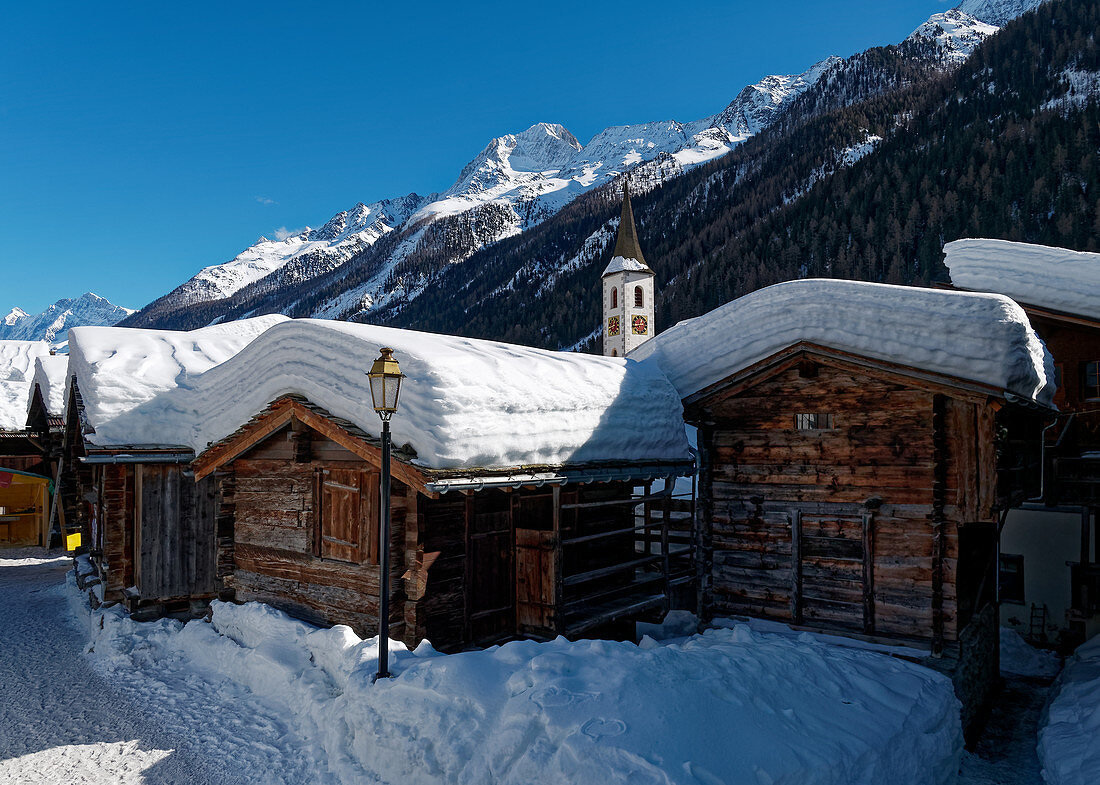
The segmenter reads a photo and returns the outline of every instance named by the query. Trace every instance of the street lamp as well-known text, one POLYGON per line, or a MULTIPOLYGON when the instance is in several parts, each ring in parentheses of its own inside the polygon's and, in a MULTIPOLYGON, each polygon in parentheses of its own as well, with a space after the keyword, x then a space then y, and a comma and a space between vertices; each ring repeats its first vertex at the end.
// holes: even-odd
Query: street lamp
POLYGON ((391 450, 390 419, 397 409, 401 381, 403 376, 390 348, 380 348, 380 358, 375 360, 368 375, 374 410, 378 413, 382 422, 382 460, 380 486, 379 562, 380 566, 379 629, 378 671, 374 679, 389 677, 388 666, 389 603, 390 513, 390 454, 391 450))

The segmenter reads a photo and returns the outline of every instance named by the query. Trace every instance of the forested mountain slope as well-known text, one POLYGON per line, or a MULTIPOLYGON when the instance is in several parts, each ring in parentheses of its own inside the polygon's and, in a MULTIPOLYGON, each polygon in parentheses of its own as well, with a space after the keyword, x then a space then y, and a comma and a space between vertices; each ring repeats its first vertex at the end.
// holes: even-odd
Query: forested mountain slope
MULTIPOLYGON (((640 237, 659 284, 659 328, 766 285, 799 276, 828 276, 920 285, 943 277, 941 245, 964 236, 986 236, 1094 250, 1100 249, 1100 110, 1100 50, 1092 32, 1100 29, 1100 4, 1083 0, 1056 0, 1016 20, 988 40, 957 70, 945 72, 930 67, 918 41, 872 50, 852 59, 795 102, 779 122, 722 158, 659 185, 633 199, 640 237)), ((517 237, 503 241, 445 269, 432 285, 443 296, 419 299, 381 313, 387 323, 558 347, 582 343, 600 324, 598 277, 611 247, 598 239, 613 232, 619 188, 614 184, 576 200, 549 221, 517 237)))

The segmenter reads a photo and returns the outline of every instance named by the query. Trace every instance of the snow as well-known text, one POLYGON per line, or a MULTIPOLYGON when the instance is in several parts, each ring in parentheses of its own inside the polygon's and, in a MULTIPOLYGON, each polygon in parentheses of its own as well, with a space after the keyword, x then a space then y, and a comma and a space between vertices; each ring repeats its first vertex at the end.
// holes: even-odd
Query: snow
POLYGON ((614 273, 634 271, 645 272, 651 272, 649 268, 643 263, 633 258, 625 258, 621 256, 616 256, 612 258, 602 274, 605 277, 614 273))
POLYGON ((733 301, 699 317, 683 321, 635 349, 629 357, 658 364, 685 398, 794 344, 805 341, 925 371, 931 371, 988 385, 1050 406, 1054 391, 1053 361, 1019 305, 1003 296, 828 279, 805 279, 772 285, 733 301))
POLYGON ((75 326, 92 325, 114 325, 135 311, 116 305, 89 291, 78 298, 59 300, 38 314, 30 315, 18 308, 13 309, 0 326, 0 339, 31 340, 46 340, 56 344, 64 340, 67 330, 75 326))
POLYGON ((1039 755, 1043 768, 1042 774, 1047 785, 1094 785, 1100 766, 1100 746, 1096 742, 1100 735, 1100 637, 1095 637, 1079 647, 1067 663, 1055 686, 1055 695, 1045 712, 1039 735, 1039 755))
POLYGON ((988 37, 998 31, 999 27, 982 21, 972 15, 956 9, 952 9, 945 12, 934 14, 911 34, 909 39, 917 39, 921 38, 934 41, 940 49, 946 61, 954 63, 960 63, 967 59, 977 46, 988 37))
POLYGON ((28 408, 32 389, 32 381, 36 358, 49 355, 50 345, 44 341, 0 340, 0 430, 22 430, 26 425, 28 408))
POLYGON ((187 332, 108 327, 79 327, 70 331, 69 375, 76 377, 84 404, 87 423, 95 430, 85 438, 97 445, 151 444, 177 445, 182 443, 169 428, 155 435, 141 429, 141 418, 133 413, 167 390, 187 384, 195 377, 233 356, 271 326, 286 320, 283 316, 271 315, 237 321, 187 332))
POLYGON ((366 374, 382 346, 392 347, 406 377, 402 384, 400 409, 391 423, 395 445, 409 444, 417 453, 416 463, 433 468, 515 467, 618 460, 690 460, 677 394, 658 370, 617 358, 608 358, 368 325, 317 320, 295 320, 278 323, 230 361, 189 381, 189 385, 131 412, 123 426, 127 438, 149 433, 155 442, 191 444, 197 451, 234 431, 273 400, 288 393, 299 394, 372 435, 380 434, 380 421, 372 408, 366 374))
POLYGON ((49 414, 60 415, 64 410, 67 384, 68 354, 47 355, 36 357, 32 380, 31 391, 33 396, 34 384, 38 386, 49 414))
POLYGON ((945 260, 954 286, 973 291, 997 292, 1024 304, 1040 307, 1100 320, 1100 253, 1080 252, 1062 248, 994 239, 959 239, 944 246, 945 260))
POLYGON ((1015 631, 1006 627, 1000 627, 1000 669, 1003 674, 1011 674, 1023 676, 1052 678, 1061 670, 1061 659, 1053 652, 1040 649, 1032 646, 1015 631))
POLYGON ((970 15, 986 23, 1000 27, 1006 24, 1013 19, 1040 6, 1046 0, 962 0, 956 8, 959 11, 970 15))
POLYGON ((519 641, 483 650, 442 656, 425 643, 412 652, 391 641, 391 678, 371 683, 376 666, 377 639, 360 640, 347 626, 320 630, 260 604, 213 603, 212 621, 134 623, 118 607, 95 612, 89 625, 94 660, 166 685, 149 696, 185 709, 213 683, 274 711, 315 759, 317 781, 432 783, 675 783, 711 785, 718 782, 799 783, 905 782, 914 784, 954 782, 963 748, 956 701, 949 681, 938 673, 888 656, 822 644, 807 636, 795 638, 759 633, 743 625, 662 643, 646 638, 642 645, 605 641, 519 641))

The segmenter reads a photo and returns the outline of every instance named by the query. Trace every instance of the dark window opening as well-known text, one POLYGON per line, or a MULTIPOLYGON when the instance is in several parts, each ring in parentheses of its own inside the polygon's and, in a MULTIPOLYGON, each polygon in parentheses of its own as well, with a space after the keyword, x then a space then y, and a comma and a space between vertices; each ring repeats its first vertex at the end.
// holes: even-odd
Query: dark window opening
POLYGON ((617 308, 617 288, 613 287, 611 291, 611 308, 617 308))
POLYGON ((635 307, 643 307, 644 303, 644 297, 643 290, 641 286, 636 286, 634 292, 634 303, 635 307))
POLYGON ((821 430, 832 429, 836 426, 833 413, 799 413, 795 415, 795 428, 798 430, 821 430))
POLYGON ((1000 557, 999 574, 1000 598, 1002 602, 1007 602, 1024 604, 1025 600, 1024 589, 1024 555, 1002 553, 1000 557))
POLYGON ((1084 384, 1083 397, 1087 399, 1100 399, 1100 361, 1093 361, 1085 363, 1084 367, 1083 380, 1084 384))

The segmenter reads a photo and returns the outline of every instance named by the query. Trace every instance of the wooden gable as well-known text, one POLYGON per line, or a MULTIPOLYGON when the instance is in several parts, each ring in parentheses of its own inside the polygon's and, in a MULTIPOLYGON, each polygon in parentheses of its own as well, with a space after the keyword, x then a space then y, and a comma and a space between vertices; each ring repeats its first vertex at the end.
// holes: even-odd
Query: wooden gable
MULTIPOLYGON (((301 433, 308 431, 319 435, 358 459, 380 468, 382 462, 381 447, 363 433, 345 427, 304 401, 296 398, 284 397, 275 401, 236 432, 210 447, 191 463, 197 479, 202 479, 246 453, 254 450, 280 432, 301 433)), ((391 473, 394 478, 430 497, 437 496, 425 488, 427 478, 419 469, 395 457, 391 462, 391 473)))

